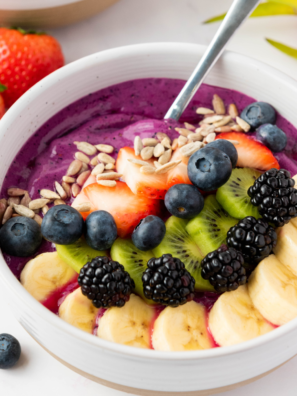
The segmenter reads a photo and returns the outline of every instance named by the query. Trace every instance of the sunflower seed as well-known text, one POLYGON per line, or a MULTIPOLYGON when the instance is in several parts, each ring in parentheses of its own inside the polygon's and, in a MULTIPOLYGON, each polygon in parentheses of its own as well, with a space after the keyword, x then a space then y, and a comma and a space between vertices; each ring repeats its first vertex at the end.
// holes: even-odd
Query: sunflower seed
POLYGON ((19 188, 13 187, 11 189, 10 187, 7 191, 8 196, 15 197, 23 196, 27 191, 19 188))
POLYGON ((184 146, 180 149, 181 153, 184 157, 189 157, 201 148, 203 144, 202 142, 193 142, 184 146))
POLYGON ((178 143, 178 139, 174 139, 172 143, 172 150, 176 150, 179 146, 178 143))
POLYGON ((72 183, 71 190, 72 194, 74 198, 76 198, 80 192, 81 191, 81 187, 78 184, 74 183, 73 185, 72 183))
POLYGON ((168 150, 166 150, 164 154, 160 157, 159 158, 158 162, 162 165, 163 165, 169 162, 171 158, 172 152, 172 150, 170 149, 168 150))
POLYGON ((96 182, 100 185, 108 187, 115 187, 117 185, 116 181, 110 180, 99 180, 96 182))
POLYGON ((230 132, 232 131, 231 126, 224 126, 220 127, 215 128, 215 130, 214 131, 219 133, 223 133, 230 132))
POLYGON ((204 140, 203 142, 208 143, 210 143, 214 141, 216 137, 216 133, 212 133, 208 135, 207 135, 204 140))
POLYGON ((184 124, 185 128, 191 131, 193 131, 197 128, 195 126, 186 122, 184 124))
POLYGON ((240 117, 236 117, 236 121, 238 125, 242 128, 244 132, 249 132, 249 131, 251 128, 251 126, 245 121, 241 118, 240 117))
POLYGON ((0 202, 0 223, 2 224, 3 219, 7 206, 6 202, 0 202))
POLYGON ((212 124, 216 122, 220 121, 224 118, 223 117, 222 115, 213 115, 215 116, 211 116, 206 118, 199 122, 199 125, 208 124, 212 124))
POLYGON ((63 188, 67 194, 67 197, 70 198, 71 196, 71 188, 70 184, 67 183, 63 181, 61 184, 63 188))
POLYGON ((109 172, 107 173, 99 174, 96 176, 96 180, 117 180, 121 178, 122 176, 122 174, 114 172, 109 172))
POLYGON ((214 132, 215 128, 214 126, 210 125, 204 128, 202 128, 201 133, 202 136, 204 137, 214 132))
POLYGON ((164 155, 165 150, 164 146, 160 143, 158 143, 154 148, 153 156, 157 158, 159 158, 163 153, 164 155))
POLYGON ((138 156, 140 155, 142 148, 143 150, 143 145, 142 141, 139 136, 136 136, 134 140, 134 147, 135 155, 138 156))
POLYGON ((92 171, 88 170, 84 172, 79 175, 76 181, 76 182, 79 186, 83 186, 89 177, 91 173, 91 172, 92 171))
POLYGON ((40 190, 40 195, 44 198, 51 200, 58 199, 60 199, 60 196, 55 192, 48 189, 44 189, 40 190))
POLYGON ((187 137, 191 132, 191 131, 184 128, 175 128, 175 132, 176 131, 182 136, 187 137))
POLYGON ((107 154, 113 153, 114 149, 114 147, 110 145, 104 144, 99 144, 94 147, 96 147, 98 151, 105 153, 109 153, 107 154))
POLYGON ((91 144, 87 142, 74 142, 75 146, 76 144, 77 149, 88 155, 93 155, 97 153, 97 151, 96 147, 91 144))
POLYGON ((22 216, 26 217, 31 218, 33 219, 35 215, 34 211, 25 206, 21 205, 14 205, 14 207, 13 207, 16 213, 22 216))
POLYGON ((170 149, 171 147, 171 141, 169 137, 164 138, 161 142, 161 143, 165 148, 170 149))
POLYGON ((89 164, 90 162, 90 158, 88 156, 81 152, 76 152, 75 154, 75 158, 80 161, 84 163, 89 164))
POLYGON ((226 112, 225 106, 223 100, 216 94, 215 94, 212 102, 215 113, 219 115, 224 115, 226 112))
POLYGON ((239 115, 237 107, 235 104, 230 104, 228 108, 228 112, 231 117, 235 119, 237 119, 235 118, 239 115))
POLYGON ((84 163, 83 162, 82 167, 79 173, 78 172, 78 176, 82 173, 88 170, 89 170, 89 168, 88 164, 84 163))
POLYGON ((232 117, 230 116, 224 116, 222 120, 217 122, 213 124, 215 127, 219 127, 227 125, 231 120, 232 122, 232 117))
POLYGON ((82 167, 82 163, 81 161, 76 159, 77 160, 72 161, 68 168, 68 169, 66 173, 67 176, 74 176, 78 174, 82 167))
POLYGON ((37 214, 36 213, 33 219, 34 220, 41 226, 42 222, 43 219, 37 214))
POLYGON ((154 161, 154 164, 157 169, 161 167, 162 166, 158 161, 154 161))
POLYGON ((200 107, 198 108, 197 108, 196 112, 197 114, 202 115, 212 114, 215 112, 212 110, 204 107, 200 107))
POLYGON ((136 165, 143 166, 147 166, 148 164, 147 162, 136 159, 128 159, 128 161, 136 165))
POLYGON ((177 166, 177 165, 181 163, 181 160, 178 161, 170 162, 166 164, 165 164, 159 168, 154 172, 157 174, 162 174, 166 173, 170 170, 177 166))
POLYGON ((91 203, 89 202, 85 202, 75 205, 72 206, 78 211, 81 212, 89 212, 91 209, 91 203))
POLYGON ((185 137, 181 135, 180 135, 178 139, 177 140, 178 146, 179 148, 183 146, 187 143, 188 140, 187 137, 185 137))
POLYGON ((145 174, 151 174, 155 173, 156 170, 157 169, 151 166, 144 166, 140 168, 140 173, 145 174))
POLYGON ((96 176, 97 175, 103 173, 104 169, 105 168, 103 163, 99 163, 99 164, 95 166, 96 167, 92 170, 91 174, 96 176))
POLYGON ((105 153, 101 153, 97 155, 99 156, 98 157, 99 161, 105 164, 111 163, 113 164, 115 163, 115 159, 107 154, 105 153))
POLYGON ((191 142, 203 141, 202 140, 202 135, 199 133, 191 133, 188 137, 188 141, 191 142))
POLYGON ((97 156, 93 157, 90 161, 90 165, 92 166, 96 166, 98 163, 99 162, 97 156))
POLYGON ((65 201, 60 199, 56 199, 54 202, 54 206, 62 205, 66 205, 65 201))
POLYGON ((26 192, 21 200, 20 204, 24 206, 29 207, 29 203, 31 202, 31 199, 28 193, 29 192, 26 192))
POLYGON ((12 216, 13 212, 13 208, 10 206, 8 206, 5 211, 3 216, 2 223, 3 224, 5 224, 12 216))
POLYGON ((68 183, 70 184, 75 183, 76 179, 70 176, 63 176, 62 178, 63 182, 68 183))
POLYGON ((48 211, 49 209, 48 205, 46 205, 41 209, 44 216, 48 211))
POLYGON ((9 197, 7 202, 8 204, 9 205, 13 207, 14 204, 18 204, 16 205, 20 204, 20 197, 9 197))
POLYGON ((236 124, 236 125, 231 126, 231 130, 237 132, 242 132, 243 130, 241 126, 236 124))
POLYGON ((62 200, 67 199, 67 194, 65 190, 63 188, 59 182, 55 181, 55 188, 57 192, 61 198, 62 200))
POLYGON ((42 198, 38 199, 36 199, 31 201, 29 204, 29 209, 34 210, 43 208, 48 202, 49 204, 50 200, 42 198))
POLYGON ((153 156, 154 151, 154 147, 144 147, 141 151, 140 155, 143 160, 148 160, 152 158, 153 156))
POLYGON ((115 164, 109 163, 105 165, 105 169, 107 170, 111 170, 115 169, 115 164))
POLYGON ((170 140, 169 136, 165 133, 161 132, 157 132, 156 134, 156 138, 160 141, 158 142, 162 142, 163 139, 168 138, 170 140))
POLYGON ((157 139, 153 138, 146 138, 142 139, 143 146, 146 147, 154 147, 159 143, 157 139))

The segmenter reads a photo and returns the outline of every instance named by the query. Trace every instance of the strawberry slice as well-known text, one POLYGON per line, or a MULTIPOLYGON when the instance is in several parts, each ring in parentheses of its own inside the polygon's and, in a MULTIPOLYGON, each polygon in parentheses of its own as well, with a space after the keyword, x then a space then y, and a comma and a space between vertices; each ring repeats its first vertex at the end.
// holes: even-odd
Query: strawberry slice
POLYGON ((216 139, 221 139, 234 140, 240 143, 235 146, 238 152, 238 158, 237 167, 248 167, 266 171, 272 168, 280 169, 279 163, 268 148, 261 143, 257 141, 243 133, 240 132, 220 133, 216 139))
POLYGON ((174 153, 172 157, 171 161, 175 161, 182 160, 182 162, 170 171, 168 172, 167 177, 167 190, 171 187, 176 184, 191 184, 191 182, 188 176, 187 167, 189 159, 189 157, 183 157, 179 149, 177 149, 174 153))
POLYGON ((118 235, 123 238, 129 236, 140 221, 140 220, 149 215, 156 215, 160 214, 161 206, 161 201, 151 199, 144 195, 135 195, 129 188, 126 183, 118 181, 116 187, 106 187, 96 183, 90 184, 82 190, 82 194, 91 202, 93 210, 104 210, 110 213, 113 217, 116 223, 118 231, 118 235))

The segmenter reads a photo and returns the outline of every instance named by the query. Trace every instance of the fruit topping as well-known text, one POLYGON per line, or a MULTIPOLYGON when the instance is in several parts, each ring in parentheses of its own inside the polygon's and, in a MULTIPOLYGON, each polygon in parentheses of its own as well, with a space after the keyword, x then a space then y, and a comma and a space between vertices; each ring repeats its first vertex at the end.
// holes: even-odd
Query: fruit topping
POLYGON ((236 148, 238 154, 238 158, 237 167, 243 167, 252 168, 262 170, 267 170, 273 168, 279 169, 279 165, 278 162, 269 149, 261 143, 257 141, 243 133, 237 132, 227 132, 219 135, 218 139, 224 139, 237 141, 236 148))
POLYGON ((145 298, 152 300, 157 303, 173 307, 176 307, 194 299, 195 280, 185 268, 185 264, 177 258, 173 258, 171 254, 165 254, 161 257, 157 258, 151 258, 147 264, 147 268, 143 274, 142 278, 145 298))
POLYGON ((77 276, 76 272, 63 260, 59 256, 57 252, 48 252, 39 255, 27 263, 21 273, 20 279, 21 283, 30 294, 36 299, 41 302, 48 298, 55 290, 67 284, 77 276))
POLYGON ((81 287, 82 292, 87 298, 91 300, 94 306, 98 308, 106 308, 114 306, 122 308, 129 299, 131 293, 135 287, 135 285, 128 272, 125 271, 123 266, 117 262, 112 260, 107 257, 95 257, 92 261, 85 264, 81 270, 78 278, 78 282, 81 287))
POLYGON ((190 219, 194 217, 199 214, 202 210, 204 206, 204 201, 203 197, 196 187, 192 185, 186 184, 178 184, 171 187, 167 192, 165 196, 165 205, 168 211, 173 215, 179 218, 190 219))
POLYGON ((90 261, 98 256, 105 256, 107 251, 100 251, 93 249, 88 245, 83 237, 74 243, 69 245, 56 245, 56 249, 58 254, 62 260, 66 263, 78 273, 79 273, 81 268, 89 261, 90 261))
POLYGON ((0 230, 0 245, 2 250, 6 253, 12 256, 23 257, 27 257, 33 255, 37 251, 40 246, 42 242, 42 238, 41 229, 37 222, 32 219, 27 217, 23 217, 19 216, 10 219, 4 224, 0 230))
POLYGON ((216 148, 206 146, 193 154, 190 158, 188 165, 188 175, 192 183, 198 188, 204 191, 211 191, 215 190, 221 186, 226 183, 230 176, 232 171, 232 165, 229 156, 220 150, 216 148))
POLYGON ((85 224, 85 238, 88 245, 92 248, 96 250, 101 250, 110 249, 113 243, 117 237, 117 229, 116 224, 112 216, 107 212, 103 210, 99 210, 91 213, 87 218, 85 224))
POLYGON ((284 131, 279 128, 275 125, 269 124, 265 124, 260 126, 257 130, 256 136, 259 141, 260 141, 272 151, 275 152, 280 152, 284 150, 286 146, 287 142, 287 136, 284 131))
POLYGON ((270 104, 263 102, 254 102, 246 107, 241 113, 240 118, 247 122, 253 129, 257 128, 261 125, 269 123, 274 125, 276 118, 276 113, 274 109, 270 104))
POLYGON ((228 181, 221 187, 217 190, 216 197, 217 200, 228 213, 234 218, 241 219, 247 216, 252 216, 256 218, 261 217, 257 208, 252 204, 247 192, 249 188, 253 185, 256 180, 262 173, 250 168, 237 168, 233 170, 231 175, 228 181))
POLYGON ((183 351, 208 349, 212 347, 212 341, 209 336, 207 328, 207 313, 205 308, 202 304, 192 301, 176 308, 167 307, 163 310, 155 321, 152 339, 153 346, 155 350, 164 351, 183 351))
POLYGON ((132 294, 129 301, 120 309, 117 307, 112 307, 107 310, 99 321, 99 325, 97 333, 98 337, 110 341, 134 347, 149 349, 150 347, 150 332, 155 313, 154 309, 146 304, 141 298, 133 294, 132 294))
POLYGON ((92 204, 94 210, 104 210, 110 213, 113 217, 117 226, 118 234, 121 237, 126 237, 131 234, 136 226, 140 221, 142 219, 149 215, 159 215, 160 209, 161 201, 148 198, 146 195, 135 195, 124 182, 117 181, 114 188, 105 187, 98 184, 91 184, 84 188, 83 192, 92 204))
POLYGON ((247 263, 254 267, 261 261, 270 255, 277 242, 277 235, 273 227, 261 218, 257 220, 253 216, 248 216, 240 221, 227 232, 227 243, 229 247, 232 247, 242 252, 245 263, 247 263))
POLYGON ((178 149, 174 151, 174 152, 171 159, 172 162, 181 160, 182 162, 172 169, 167 173, 167 189, 174 185, 181 184, 191 184, 191 182, 188 176, 187 166, 190 157, 188 156, 184 156, 180 149, 178 149))
POLYGON ((294 188, 295 182, 291 177, 290 172, 284 169, 276 170, 278 169, 270 169, 258 177, 252 186, 248 189, 248 194, 251 198, 251 203, 257 207, 261 216, 267 221, 274 224, 276 227, 280 227, 289 222, 293 218, 297 216, 297 190, 294 188))
POLYGON ((0 369, 7 369, 11 368, 16 365, 20 357, 21 353, 21 347, 19 342, 16 338, 11 335, 4 333, 0 335, 0 369))
POLYGON ((273 251, 276 257, 280 262, 286 266, 297 276, 297 233, 296 222, 290 221, 289 223, 282 227, 277 230, 277 243, 273 251))
POLYGON ((213 147, 218 149, 227 154, 231 161, 232 167, 235 168, 237 164, 238 158, 238 153, 235 146, 229 141, 222 139, 218 139, 208 144, 207 147, 213 147))
POLYGON ((151 250, 157 246, 161 243, 165 235, 166 229, 164 222, 160 218, 156 216, 150 215, 141 220, 134 230, 132 234, 132 241, 137 248, 142 251, 146 251, 151 250))
POLYGON ((58 205, 49 209, 49 210, 45 215, 42 222, 41 229, 42 234, 47 240, 56 244, 63 245, 69 245, 74 243, 82 236, 84 227, 84 222, 82 217, 78 211, 71 207, 67 205, 58 205))
POLYGON ((222 294, 215 303, 209 314, 209 327, 214 338, 217 344, 221 346, 228 346, 237 344, 257 337, 273 330, 275 328, 270 324, 269 324, 255 307, 248 293, 247 285, 239 287, 236 291, 222 294))
POLYGON ((201 253, 202 258, 211 252, 217 249, 226 242, 227 231, 239 221, 229 215, 221 206, 217 201, 214 195, 210 195, 205 200, 204 208, 198 216, 188 222, 186 229, 187 231, 196 243, 201 253))
POLYGON ((186 230, 187 221, 173 216, 171 216, 166 223, 166 233, 164 238, 160 245, 157 246, 153 251, 155 257, 160 257, 164 254, 169 254, 180 259, 184 263, 186 268, 195 280, 195 288, 200 291, 212 291, 214 290, 208 281, 204 280, 201 275, 201 266, 200 264, 203 256, 199 248, 186 230))
POLYGON ((210 253, 201 261, 202 273, 202 277, 208 280, 214 287, 217 292, 223 292, 236 290, 241 285, 246 284, 247 280, 246 271, 243 265, 244 261, 243 255, 240 252, 233 248, 222 247, 210 253))
POLYGON ((87 297, 82 294, 81 288, 78 288, 73 292, 68 295, 62 303, 59 308, 59 317, 68 323, 82 330, 92 334, 95 327, 98 310, 87 297))

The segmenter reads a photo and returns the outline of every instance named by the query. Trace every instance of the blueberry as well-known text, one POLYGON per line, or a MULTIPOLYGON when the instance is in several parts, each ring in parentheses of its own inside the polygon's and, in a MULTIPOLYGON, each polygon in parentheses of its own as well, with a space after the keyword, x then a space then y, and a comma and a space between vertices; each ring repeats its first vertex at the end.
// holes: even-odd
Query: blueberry
POLYGON ((49 209, 43 219, 41 227, 41 231, 44 238, 51 242, 61 245, 67 245, 75 243, 78 239, 82 236, 84 228, 84 222, 82 217, 80 213, 75 209, 67 205, 58 205, 49 209))
POLYGON ((256 137, 259 140, 266 146, 271 150, 274 152, 281 152, 286 147, 287 141, 287 137, 284 131, 279 128, 275 125, 269 124, 264 124, 257 129, 256 137))
POLYGON ((0 334, 0 369, 8 369, 14 366, 18 361, 20 357, 21 353, 21 347, 17 339, 14 337, 8 334, 2 333, 4 334, 0 334))
POLYGON ((38 223, 34 220, 29 218, 23 217, 16 217, 8 220, 2 227, 0 231, 0 245, 2 250, 6 253, 13 256, 22 257, 27 257, 33 255, 37 251, 40 246, 42 242, 42 238, 41 229, 38 223))
POLYGON ((245 108, 242 112, 240 117, 250 125, 254 129, 258 128, 261 125, 269 123, 274 125, 276 118, 276 113, 273 107, 267 103, 263 102, 254 102, 245 108))
POLYGON ((167 192, 165 196, 165 205, 168 211, 173 215, 179 218, 190 219, 194 217, 199 214, 202 210, 204 206, 204 201, 203 197, 196 187, 192 185, 186 184, 176 184, 170 188, 167 192))
POLYGON ((204 191, 211 191, 215 190, 227 182, 232 172, 232 165, 229 156, 218 149, 207 145, 207 146, 201 149, 192 155, 188 163, 188 175, 191 181, 195 186, 204 191))
POLYGON ((235 168, 237 164, 238 158, 238 153, 235 147, 232 143, 227 140, 223 139, 218 139, 208 144, 207 147, 212 147, 216 148, 220 150, 229 156, 233 168, 235 168))
POLYGON ((150 215, 145 218, 140 221, 140 222, 135 228, 132 234, 132 240, 134 244, 138 249, 142 251, 146 251, 150 250, 154 248, 160 244, 164 237, 166 232, 166 228, 164 222, 157 216, 150 215))
POLYGON ((87 217, 86 222, 86 230, 85 235, 87 244, 91 247, 96 250, 105 250, 110 248, 117 237, 117 227, 113 217, 107 212, 103 210, 93 212, 87 217))

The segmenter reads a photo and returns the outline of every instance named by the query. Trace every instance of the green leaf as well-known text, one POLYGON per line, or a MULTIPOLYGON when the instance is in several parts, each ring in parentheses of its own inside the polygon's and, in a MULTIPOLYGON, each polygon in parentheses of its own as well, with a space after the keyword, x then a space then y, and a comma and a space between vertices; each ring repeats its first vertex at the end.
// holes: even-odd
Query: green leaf
MULTIPOLYGON (((270 1, 266 3, 262 3, 258 5, 258 6, 251 15, 251 17, 275 16, 280 15, 296 15, 297 13, 297 9, 293 7, 286 4, 281 4, 282 1, 290 1, 295 3, 296 2, 297 4, 297 0, 277 0, 273 1, 270 1)), ((216 22, 223 20, 226 14, 227 13, 220 15, 212 18, 203 22, 205 24, 216 22)))
POLYGON ((279 42, 266 38, 266 41, 279 50, 288 55, 292 57, 297 59, 297 49, 293 48, 279 42))
POLYGON ((6 89, 7 91, 7 87, 4 85, 0 83, 0 93, 5 91, 6 89))

